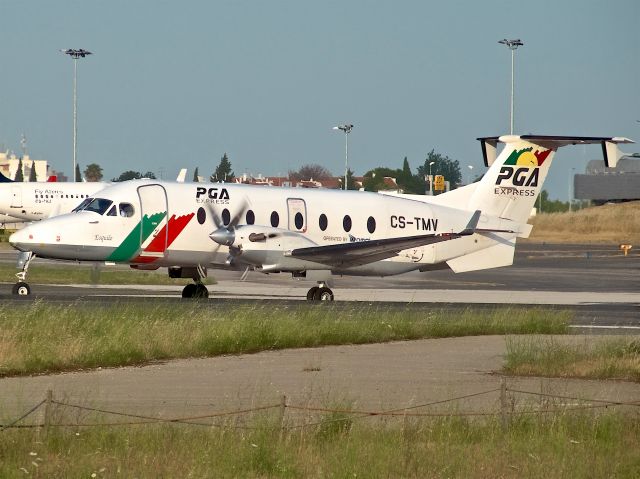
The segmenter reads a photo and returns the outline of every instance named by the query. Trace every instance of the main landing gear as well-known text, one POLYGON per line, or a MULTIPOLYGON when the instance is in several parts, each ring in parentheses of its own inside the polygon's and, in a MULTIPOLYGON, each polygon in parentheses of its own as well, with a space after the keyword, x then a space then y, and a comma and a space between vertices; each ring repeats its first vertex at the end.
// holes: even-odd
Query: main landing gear
POLYGON ((36 257, 32 252, 21 252, 18 257, 18 261, 17 266, 22 270, 16 274, 17 279, 18 277, 18 282, 13 286, 12 290, 12 294, 16 295, 25 296, 31 294, 31 290, 29 285, 26 281, 26 278, 30 262, 36 257))
POLYGON ((185 286, 182 292, 182 298, 208 298, 209 294, 208 290, 204 284, 200 281, 195 282, 197 283, 192 283, 185 286))
POLYGON ((185 286, 182 292, 182 298, 209 298, 209 292, 206 286, 204 285, 202 280, 207 277, 207 269, 199 264, 197 267, 177 267, 169 268, 169 276, 173 278, 185 278, 192 277, 195 282, 185 286))
POLYGON ((332 290, 326 286, 326 284, 320 281, 317 286, 312 287, 307 293, 307 297, 306 297, 308 301, 334 301, 334 296, 332 290))

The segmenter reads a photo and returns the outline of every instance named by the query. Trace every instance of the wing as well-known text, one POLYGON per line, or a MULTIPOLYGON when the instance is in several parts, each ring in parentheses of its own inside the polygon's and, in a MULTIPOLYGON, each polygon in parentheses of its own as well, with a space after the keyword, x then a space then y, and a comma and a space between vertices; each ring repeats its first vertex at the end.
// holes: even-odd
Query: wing
POLYGON ((476 229, 481 212, 479 210, 474 213, 465 229, 457 233, 434 234, 382 239, 359 242, 328 245, 294 249, 284 255, 296 258, 315 262, 333 267, 354 267, 378 261, 396 256, 403 250, 451 240, 473 234, 476 229))

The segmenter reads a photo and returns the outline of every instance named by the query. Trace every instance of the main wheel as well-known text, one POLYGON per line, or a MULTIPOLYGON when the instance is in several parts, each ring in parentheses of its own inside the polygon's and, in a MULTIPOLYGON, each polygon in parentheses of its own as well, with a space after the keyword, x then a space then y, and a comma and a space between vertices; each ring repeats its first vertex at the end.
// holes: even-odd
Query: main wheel
POLYGON ((183 288, 182 294, 182 298, 193 298, 196 292, 196 284, 192 283, 190 283, 183 288))
POLYGON ((315 296, 317 292, 320 288, 317 286, 313 286, 315 287, 310 288, 307 294, 306 299, 310 301, 315 299, 315 296))
POLYGON ((204 284, 198 283, 194 286, 196 287, 194 293, 192 297, 195 298, 208 298, 209 294, 208 290, 204 284))
POLYGON ((13 286, 12 291, 13 294, 22 296, 23 295, 30 295, 31 293, 30 286, 25 282, 18 282, 13 286))
POLYGON ((333 293, 332 293, 331 289, 324 287, 320 288, 318 288, 314 295, 314 300, 327 301, 333 301, 334 299, 333 293))

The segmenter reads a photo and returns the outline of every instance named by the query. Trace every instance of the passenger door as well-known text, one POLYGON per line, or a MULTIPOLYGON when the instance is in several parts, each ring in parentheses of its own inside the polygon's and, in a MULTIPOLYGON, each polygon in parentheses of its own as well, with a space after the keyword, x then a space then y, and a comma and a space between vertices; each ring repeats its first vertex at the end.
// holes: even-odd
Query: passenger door
POLYGON ((168 234, 168 227, 166 227, 168 220, 168 203, 165 189, 160 185, 152 184, 138 187, 138 193, 140 201, 141 216, 140 231, 140 248, 148 241, 146 249, 140 253, 140 256, 163 257, 167 246, 168 234))
POLYGON ((307 222, 306 205, 303 199, 295 198, 287 198, 288 216, 288 229, 292 231, 302 232, 306 232, 307 228, 307 222))

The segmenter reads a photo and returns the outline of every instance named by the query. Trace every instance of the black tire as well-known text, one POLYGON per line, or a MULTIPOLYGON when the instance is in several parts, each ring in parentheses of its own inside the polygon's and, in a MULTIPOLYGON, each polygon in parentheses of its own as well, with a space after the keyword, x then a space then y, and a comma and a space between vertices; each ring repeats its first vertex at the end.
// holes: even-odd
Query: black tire
POLYGON ((31 290, 29 285, 25 282, 18 282, 13 286, 12 291, 13 295, 26 296, 31 294, 31 290))
POLYGON ((193 298, 195 294, 196 290, 196 284, 190 283, 183 288, 182 294, 182 298, 193 298))
POLYGON ((205 298, 205 299, 209 297, 209 293, 208 290, 204 284, 196 284, 194 293, 192 297, 195 298, 205 298))
POLYGON ((323 287, 324 288, 319 288, 317 292, 314 295, 314 300, 323 301, 333 301, 334 297, 332 292, 329 288, 323 287))
POLYGON ((311 288, 307 293, 306 299, 309 301, 311 301, 315 299, 315 295, 318 290, 321 289, 317 286, 315 286, 311 288))

